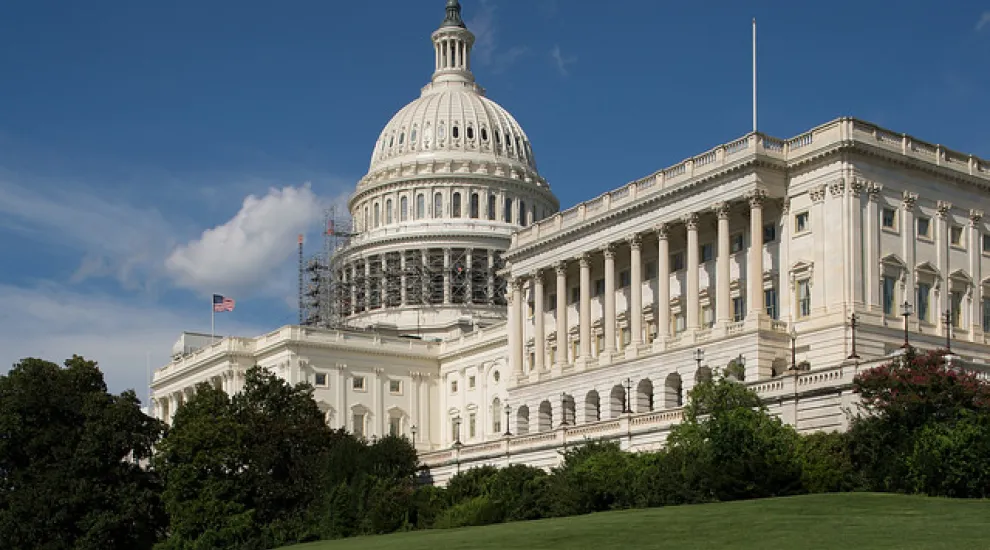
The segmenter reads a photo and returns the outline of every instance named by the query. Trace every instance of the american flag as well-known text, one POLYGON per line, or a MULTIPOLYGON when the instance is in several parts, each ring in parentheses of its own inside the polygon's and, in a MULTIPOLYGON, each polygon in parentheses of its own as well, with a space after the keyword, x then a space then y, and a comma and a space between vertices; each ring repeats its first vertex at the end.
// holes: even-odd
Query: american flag
POLYGON ((233 299, 222 296, 223 295, 213 294, 213 312, 234 311, 235 302, 233 299))

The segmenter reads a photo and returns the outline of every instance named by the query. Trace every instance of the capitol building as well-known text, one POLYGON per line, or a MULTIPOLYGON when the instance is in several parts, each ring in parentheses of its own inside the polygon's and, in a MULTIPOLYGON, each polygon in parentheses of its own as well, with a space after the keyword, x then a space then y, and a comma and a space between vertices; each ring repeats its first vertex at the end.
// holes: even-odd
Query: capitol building
POLYGON ((558 463, 563 447, 591 439, 612 439, 631 451, 657 448, 680 419, 688 391, 702 380, 728 375, 761 395, 771 412, 800 431, 844 430, 855 407, 853 376, 900 353, 906 337, 920 350, 944 347, 950 337, 954 361, 987 377, 990 325, 990 187, 990 162, 853 118, 841 117, 784 140, 753 131, 562 211, 550 185, 539 173, 535 146, 512 115, 488 97, 470 70, 474 36, 463 22, 458 0, 447 0, 446 16, 432 37, 436 70, 417 98, 392 116, 372 149, 370 167, 349 199, 350 231, 325 264, 335 322, 290 325, 260 336, 217 338, 187 333, 177 342, 171 362, 155 371, 152 383, 153 414, 167 422, 201 382, 237 393, 247 369, 258 364, 292 383, 308 382, 328 424, 370 439, 392 434, 409 437, 438 484, 467 467, 521 463, 548 468, 558 463))

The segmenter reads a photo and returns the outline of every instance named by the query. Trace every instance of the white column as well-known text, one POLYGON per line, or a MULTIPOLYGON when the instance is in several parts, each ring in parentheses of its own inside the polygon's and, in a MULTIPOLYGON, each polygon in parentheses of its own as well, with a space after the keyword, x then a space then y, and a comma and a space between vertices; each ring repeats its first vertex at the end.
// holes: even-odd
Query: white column
MULTIPOLYGON (((902 293, 900 300, 895 299, 893 311, 896 316, 901 313, 901 303, 908 301, 917 308, 914 276, 916 231, 915 230, 914 209, 919 195, 905 191, 902 196, 902 254, 907 270, 904 275, 902 293)), ((939 321, 941 312, 937 305, 936 291, 930 299, 929 306, 929 314, 934 316, 932 320, 941 326, 939 321)), ((917 319, 917 312, 915 308, 915 316, 917 319)))
POLYGON ((762 208, 765 197, 765 192, 761 190, 755 190, 748 195, 750 207, 750 246, 747 261, 747 317, 757 322, 764 311, 763 304, 763 223, 762 208))
POLYGON ((716 321, 721 327, 733 321, 730 305, 730 233, 729 222, 730 206, 728 202, 720 202, 713 207, 717 217, 717 247, 716 270, 716 321))
POLYGON ((626 353, 635 354, 643 341, 642 316, 643 307, 642 300, 642 240, 640 234, 635 234, 629 239, 630 251, 630 302, 628 315, 631 334, 630 346, 626 353))
POLYGON ((699 256, 698 233, 698 216, 695 212, 683 217, 687 232, 686 245, 687 250, 686 257, 687 268, 686 277, 686 327, 690 330, 696 330, 700 328, 699 316, 700 310, 699 285, 699 256))
POLYGON ((665 338, 670 337, 670 276, 669 229, 667 223, 662 223, 657 226, 656 231, 658 238, 658 277, 657 316, 657 343, 662 345, 665 338))
POLYGON ((616 318, 615 303, 615 246, 610 243, 603 248, 604 262, 604 274, 605 286, 603 326, 604 330, 604 361, 609 361, 616 348, 615 344, 616 340, 615 335, 616 318))
POLYGON ((778 252, 779 258, 779 265, 777 286, 778 318, 785 320, 793 319, 794 315, 790 308, 792 294, 790 285, 789 274, 791 262, 790 257, 790 234, 793 222, 790 216, 790 197, 785 197, 782 202, 781 211, 781 217, 778 252))
MULTIPOLYGON (((943 316, 951 308, 951 281, 950 277, 951 269, 949 260, 951 216, 950 212, 952 207, 950 202, 937 200, 935 231, 936 265, 943 278, 943 290, 940 294, 941 298, 941 306, 931 311, 938 320, 939 334, 944 336, 947 327, 943 316)), ((921 321, 915 315, 915 320, 921 321)), ((964 320, 965 315, 960 314, 964 320)))
POLYGON ((523 334, 522 330, 523 306, 522 282, 518 280, 511 280, 508 285, 509 293, 509 333, 508 337, 510 348, 510 369, 516 377, 522 376, 523 372, 523 334))
POLYGON ((568 301, 566 276, 567 264, 564 260, 557 263, 555 267, 556 277, 556 329, 557 345, 556 362, 559 368, 563 368, 567 363, 569 339, 569 333, 567 315, 567 305, 568 301))
MULTIPOLYGON (((866 284, 868 311, 882 311, 882 299, 880 293, 880 250, 879 246, 880 236, 878 225, 879 221, 878 198, 881 187, 873 182, 867 185, 868 196, 866 225, 868 234, 866 258, 866 270, 868 277, 866 284)), ((914 229, 913 224, 909 226, 903 224, 904 230, 913 233, 914 229)), ((789 223, 784 225, 790 227, 789 223)))
MULTIPOLYGON (((972 290, 971 317, 970 321, 972 341, 977 341, 978 335, 982 334, 982 309, 983 291, 981 267, 982 243, 981 225, 984 212, 980 210, 971 209, 969 216, 970 222, 968 246, 969 261, 970 265, 969 270, 974 286, 972 290)), ((978 339, 982 343, 982 338, 978 339)))
POLYGON ((580 291, 579 314, 580 331, 579 354, 578 360, 584 362, 590 359, 591 351, 591 303, 590 258, 588 254, 582 254, 579 261, 580 271, 580 291))
POLYGON ((535 320, 534 325, 534 337, 535 359, 534 368, 537 373, 542 373, 546 371, 545 364, 546 351, 545 334, 544 289, 544 281, 545 271, 542 269, 537 269, 534 275, 534 314, 535 320))

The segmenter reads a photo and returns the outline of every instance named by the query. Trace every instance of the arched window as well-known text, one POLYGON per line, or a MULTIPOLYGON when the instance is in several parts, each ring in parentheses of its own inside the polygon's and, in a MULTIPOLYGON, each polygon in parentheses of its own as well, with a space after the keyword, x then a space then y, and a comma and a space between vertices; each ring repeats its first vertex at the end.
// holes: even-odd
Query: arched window
POLYGON ((508 223, 512 223, 512 198, 506 198, 505 201, 503 218, 504 222, 508 223))
POLYGON ((526 204, 524 201, 520 201, 519 214, 519 221, 520 225, 525 227, 527 224, 527 215, 528 213, 526 208, 526 204))
POLYGON ((475 219, 479 218, 480 204, 479 205, 480 199, 478 193, 472 193, 470 197, 470 213, 469 211, 470 218, 475 219))
POLYGON ((400 221, 403 222, 408 221, 408 197, 404 196, 400 198, 400 221))
POLYGON ((416 219, 423 219, 425 216, 425 196, 421 193, 416 196, 416 219))
POLYGON ((443 214, 442 199, 442 193, 438 192, 434 194, 433 209, 433 218, 441 218, 443 214))
POLYGON ((452 212, 451 216, 454 218, 458 218, 461 217, 461 195, 458 191, 452 194, 452 212))
POLYGON ((393 202, 391 198, 386 201, 385 212, 386 224, 393 224, 393 202))
POLYGON ((369 209, 366 205, 364 211, 364 221, 362 229, 366 231, 371 228, 370 227, 370 218, 369 209))
POLYGON ((373 207, 374 225, 372 226, 376 228, 380 226, 381 219, 380 212, 380 203, 375 203, 373 207))
POLYGON ((495 194, 491 194, 489 197, 488 206, 488 215, 487 219, 493 221, 496 219, 496 204, 497 198, 495 194))

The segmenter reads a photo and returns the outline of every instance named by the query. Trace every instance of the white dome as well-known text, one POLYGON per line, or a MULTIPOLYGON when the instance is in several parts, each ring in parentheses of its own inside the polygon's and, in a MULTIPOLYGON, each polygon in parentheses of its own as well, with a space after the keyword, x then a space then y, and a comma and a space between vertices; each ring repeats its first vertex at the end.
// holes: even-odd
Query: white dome
POLYGON ((394 116, 381 133, 371 160, 370 173, 399 164, 432 159, 457 160, 467 157, 481 161, 487 160, 516 161, 536 172, 536 164, 529 139, 513 116, 498 104, 484 96, 484 91, 474 82, 433 82, 425 88, 421 97, 407 105, 394 116))

